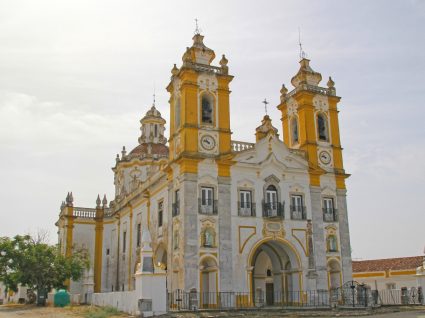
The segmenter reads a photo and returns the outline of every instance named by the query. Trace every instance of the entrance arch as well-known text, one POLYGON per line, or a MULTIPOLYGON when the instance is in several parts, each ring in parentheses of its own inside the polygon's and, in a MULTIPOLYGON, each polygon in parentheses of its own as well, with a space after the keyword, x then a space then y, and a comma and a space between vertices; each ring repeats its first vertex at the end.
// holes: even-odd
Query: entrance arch
POLYGON ((250 281, 251 299, 254 303, 260 305, 264 304, 269 305, 281 304, 286 302, 290 302, 299 298, 299 294, 302 289, 302 275, 300 258, 294 247, 288 241, 281 239, 266 239, 257 243, 252 250, 248 259, 251 271, 250 273, 251 277, 250 281))
POLYGON ((217 263, 215 259, 211 257, 206 257, 201 259, 200 264, 200 284, 201 308, 212 308, 217 306, 218 279, 218 268, 217 263))

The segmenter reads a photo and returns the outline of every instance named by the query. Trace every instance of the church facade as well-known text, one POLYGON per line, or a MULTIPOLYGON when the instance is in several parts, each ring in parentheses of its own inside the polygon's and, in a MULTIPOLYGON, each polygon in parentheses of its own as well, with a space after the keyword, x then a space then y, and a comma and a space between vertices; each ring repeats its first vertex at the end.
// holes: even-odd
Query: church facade
POLYGON ((231 140, 229 87, 233 77, 229 74, 228 61, 223 54, 218 66, 214 66, 215 52, 204 44, 202 34, 193 36, 193 45, 183 54, 181 67, 174 65, 167 90, 170 97, 169 139, 165 137, 165 120, 153 104, 141 121, 141 133, 138 146, 128 152, 124 147, 113 166, 115 195, 111 202, 98 197, 95 208, 75 207, 72 193, 68 193, 57 222, 60 246, 63 253, 69 255, 76 249, 85 249, 91 260, 91 267, 80 282, 69 282, 70 292, 84 295, 91 292, 129 291, 135 288, 134 274, 140 261, 142 231, 149 231, 152 239, 154 269, 167 272, 167 291, 172 292, 178 290, 212 293, 232 291, 244 293, 252 300, 261 295, 268 304, 280 297, 292 298, 292 293, 313 290, 327 290, 341 286, 344 282, 352 280, 352 270, 347 212, 345 179, 349 176, 344 172, 339 131, 337 104, 340 100, 330 77, 326 87, 319 86, 323 76, 312 69, 307 59, 301 59, 299 72, 290 80, 294 88, 290 91, 283 85, 280 91, 280 105, 283 139, 267 114, 255 130, 256 143, 231 140))

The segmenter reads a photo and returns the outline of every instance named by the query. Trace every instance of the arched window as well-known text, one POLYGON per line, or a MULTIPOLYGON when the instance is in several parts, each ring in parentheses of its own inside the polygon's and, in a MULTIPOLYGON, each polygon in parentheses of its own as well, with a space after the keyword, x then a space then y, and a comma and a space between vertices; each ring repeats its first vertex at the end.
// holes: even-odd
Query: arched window
POLYGON ((298 122, 296 117, 295 116, 291 121, 291 128, 292 144, 297 144, 299 141, 298 122))
POLYGON ((212 99, 210 96, 206 95, 205 94, 202 98, 202 108, 201 112, 202 118, 202 123, 206 123, 211 124, 213 123, 213 110, 212 99))
POLYGON ((155 137, 158 137, 158 126, 159 125, 155 124, 154 128, 155 134, 154 132, 155 137))
POLYGON ((273 185, 269 185, 266 190, 266 202, 269 203, 276 203, 278 200, 277 195, 277 191, 275 186, 273 185))
POLYGON ((328 137, 327 120, 325 115, 323 114, 318 114, 317 119, 317 131, 319 140, 326 141, 328 141, 328 137))
POLYGON ((181 113, 180 104, 180 99, 178 99, 177 101, 176 99, 175 108, 175 127, 176 125, 175 129, 178 129, 180 126, 180 111, 181 113))
POLYGON ((331 252, 337 252, 338 248, 337 247, 337 239, 335 235, 329 235, 327 239, 328 251, 331 252))

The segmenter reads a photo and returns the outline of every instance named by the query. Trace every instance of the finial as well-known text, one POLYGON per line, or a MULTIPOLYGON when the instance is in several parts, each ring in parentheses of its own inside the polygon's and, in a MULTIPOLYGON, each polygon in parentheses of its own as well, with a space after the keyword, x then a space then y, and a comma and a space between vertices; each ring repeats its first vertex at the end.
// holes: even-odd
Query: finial
POLYGON ((302 47, 301 38, 301 34, 300 27, 298 28, 299 34, 299 45, 300 49, 299 56, 301 60, 305 58, 306 58, 306 54, 303 50, 302 47))
POLYGON ((96 200, 96 208, 100 208, 101 201, 100 198, 99 193, 96 200))
POLYGON ((65 201, 62 201, 60 208, 61 211, 65 206, 65 201))
POLYGON ((334 88, 335 83, 329 75, 329 79, 327 83, 328 88, 334 88))
POLYGON ((124 145, 121 152, 122 155, 121 159, 125 159, 124 158, 126 155, 126 149, 124 145))
POLYGON ((282 87, 280 91, 281 95, 280 98, 282 103, 285 100, 288 90, 285 86, 286 85, 282 84, 282 87))
POLYGON ((223 74, 227 75, 228 73, 228 65, 227 67, 228 61, 224 54, 223 53, 222 58, 219 63, 221 66, 223 74))
POLYGON ((117 164, 120 160, 119 154, 117 154, 116 157, 116 162, 117 164))
POLYGON ((155 85, 154 83, 153 96, 153 104, 154 108, 156 104, 156 98, 155 89, 155 85))
POLYGON ((267 116, 267 106, 269 103, 266 99, 266 97, 262 103, 265 105, 265 113, 267 116))
POLYGON ((176 66, 176 65, 175 63, 171 71, 171 72, 173 76, 177 75, 177 74, 179 70, 176 66))
POLYGON ((106 209, 108 201, 107 200, 106 195, 105 193, 102 201, 102 205, 104 209, 105 207, 106 209))
POLYGON ((198 20, 197 18, 193 19, 195 20, 195 30, 194 34, 197 35, 199 35, 201 32, 201 30, 198 25, 198 20))
POLYGON ((73 196, 72 190, 70 193, 70 198, 69 198, 71 206, 73 205, 73 199, 74 201, 73 196))

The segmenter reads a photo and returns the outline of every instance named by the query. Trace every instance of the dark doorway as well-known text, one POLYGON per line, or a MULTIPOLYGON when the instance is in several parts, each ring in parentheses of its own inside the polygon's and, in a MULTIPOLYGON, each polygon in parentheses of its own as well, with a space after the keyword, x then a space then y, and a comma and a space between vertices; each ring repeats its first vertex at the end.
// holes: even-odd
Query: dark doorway
POLYGON ((274 303, 274 288, 273 283, 266 283, 266 304, 269 305, 273 305, 274 303))

